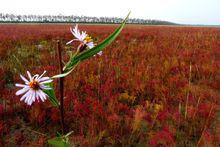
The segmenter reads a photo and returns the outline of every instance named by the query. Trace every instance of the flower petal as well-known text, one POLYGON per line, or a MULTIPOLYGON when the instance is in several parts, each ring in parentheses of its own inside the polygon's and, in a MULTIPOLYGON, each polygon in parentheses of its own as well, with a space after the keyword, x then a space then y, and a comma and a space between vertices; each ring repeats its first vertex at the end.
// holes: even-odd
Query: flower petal
POLYGON ((30 90, 22 96, 20 100, 20 101, 24 101, 22 100, 26 99, 27 95, 28 97, 30 93, 30 90))
POLYGON ((42 84, 53 82, 52 81, 54 80, 49 80, 45 81, 39 83, 42 84))
POLYGON ((39 93, 39 98, 40 98, 42 102, 44 102, 44 98, 42 94, 39 92, 38 95, 39 93))
POLYGON ((104 51, 101 51, 97 53, 100 57, 101 56, 103 52, 104 51))
POLYGON ((39 79, 38 78, 38 82, 42 82, 43 81, 51 79, 48 77, 44 77, 39 79))
POLYGON ((44 71, 37 79, 37 80, 41 78, 46 72, 45 69, 44 71))
POLYGON ((27 71, 27 74, 31 82, 32 78, 32 77, 29 71, 27 71))
POLYGON ((92 42, 90 42, 86 44, 90 49, 94 47, 94 43, 92 42))
POLYGON ((35 100, 36 96, 36 91, 33 91, 32 93, 32 97, 30 98, 28 102, 30 106, 35 100))
POLYGON ((36 98, 39 103, 39 93, 37 89, 36 94, 36 98))
POLYGON ((41 83, 40 88, 44 90, 49 90, 53 88, 46 86, 42 84, 41 83))
POLYGON ((70 40, 70 41, 66 43, 66 45, 70 44, 74 41, 81 41, 78 39, 74 39, 70 40))
POLYGON ((29 89, 29 87, 25 87, 21 89, 16 92, 16 95, 20 95, 28 91, 29 89))
POLYGON ((46 95, 42 90, 38 90, 40 98, 42 101, 43 103, 46 99, 46 95))
POLYGON ((15 86, 18 87, 28 87, 28 85, 20 84, 16 83, 15 86))
POLYGON ((28 106, 33 96, 34 92, 35 91, 31 90, 29 91, 29 95, 26 97, 25 102, 26 104, 27 102, 28 106))
POLYGON ((21 79, 26 83, 30 83, 29 82, 25 77, 20 74, 21 79))
POLYGON ((66 43, 66 45, 70 44, 75 40, 70 40, 70 41, 66 43))
POLYGON ((27 101, 31 95, 32 93, 31 88, 25 95, 27 96, 23 97, 20 99, 22 101, 23 99, 26 104, 27 102, 27 101))
POLYGON ((83 41, 86 37, 87 36, 86 32, 82 32, 82 34, 80 36, 80 40, 83 41))

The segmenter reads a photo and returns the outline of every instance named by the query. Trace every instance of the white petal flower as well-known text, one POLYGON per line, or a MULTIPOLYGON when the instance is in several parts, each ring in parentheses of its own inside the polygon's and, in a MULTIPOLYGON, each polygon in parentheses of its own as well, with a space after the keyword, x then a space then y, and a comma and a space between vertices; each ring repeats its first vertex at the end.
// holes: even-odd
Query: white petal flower
MULTIPOLYGON (((85 32, 82 31, 81 34, 78 28, 78 27, 77 23, 74 29, 70 28, 71 33, 72 33, 75 38, 76 39, 73 39, 66 43, 67 44, 69 44, 73 42, 74 41, 79 41, 80 43, 80 45, 79 46, 83 48, 85 47, 86 48, 88 47, 90 49, 94 47, 95 45, 92 38, 85 32)), ((102 53, 103 52, 99 52, 98 55, 101 55, 102 53)))
POLYGON ((43 76, 46 72, 45 70, 40 76, 37 74, 32 77, 29 71, 27 71, 27 73, 29 80, 27 80, 24 76, 20 75, 21 79, 23 80, 25 84, 15 84, 15 86, 22 88, 16 92, 16 95, 20 95, 24 94, 21 98, 20 100, 23 101, 29 105, 30 105, 37 100, 39 101, 39 99, 44 102, 46 99, 47 94, 43 92, 43 90, 50 89, 52 89, 49 87, 44 85, 44 84, 52 82, 52 80, 48 77, 43 77, 43 76))

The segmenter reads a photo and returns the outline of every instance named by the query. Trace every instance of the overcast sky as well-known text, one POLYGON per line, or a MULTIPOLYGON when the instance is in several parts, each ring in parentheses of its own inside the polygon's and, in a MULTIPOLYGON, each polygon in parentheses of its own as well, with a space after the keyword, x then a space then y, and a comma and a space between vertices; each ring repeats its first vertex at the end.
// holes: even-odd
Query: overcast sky
POLYGON ((71 15, 98 16, 109 16, 120 17, 124 18, 130 10, 131 12, 131 18, 156 19, 169 21, 177 23, 192 24, 201 24, 216 25, 220 25, 220 0, 107 0, 109 1, 101 0, 1 0, 0 7, 0 13, 26 14, 55 15, 61 14, 66 15, 71 15))

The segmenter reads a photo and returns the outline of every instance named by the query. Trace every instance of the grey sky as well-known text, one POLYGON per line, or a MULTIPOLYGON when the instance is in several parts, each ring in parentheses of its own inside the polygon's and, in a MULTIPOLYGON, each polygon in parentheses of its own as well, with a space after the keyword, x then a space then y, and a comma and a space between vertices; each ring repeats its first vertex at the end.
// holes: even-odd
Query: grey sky
POLYGON ((155 19, 171 21, 176 23, 195 24, 220 25, 220 0, 120 0, 110 0, 106 1, 102 0, 43 0, 7 0, 1 2, 0 7, 0 13, 26 14, 34 14, 47 15, 45 14, 56 15, 61 14, 65 15, 69 15, 100 16, 106 16, 125 17, 128 12, 131 11, 131 17, 134 18, 155 19))

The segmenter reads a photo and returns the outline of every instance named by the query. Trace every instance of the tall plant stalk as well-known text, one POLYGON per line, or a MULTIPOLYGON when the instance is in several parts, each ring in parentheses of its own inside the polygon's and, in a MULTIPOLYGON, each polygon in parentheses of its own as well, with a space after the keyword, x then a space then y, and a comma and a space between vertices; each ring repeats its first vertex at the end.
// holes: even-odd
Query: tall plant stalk
POLYGON ((202 138, 207 128, 208 123, 209 119, 211 116, 212 111, 214 107, 214 105, 213 103, 210 109, 209 113, 204 125, 201 135, 197 144, 197 147, 199 147, 202 140, 202 138))
POLYGON ((188 84, 188 89, 189 87, 187 94, 186 102, 185 109, 185 120, 187 116, 188 106, 189 100, 189 96, 191 88, 191 78, 192 74, 191 76, 192 72, 192 66, 190 61, 189 71, 189 75, 188 84))
MULTIPOLYGON (((60 77, 59 79, 59 83, 60 97, 60 105, 59 109, 60 109, 61 120, 62 134, 66 133, 65 132, 65 128, 64 117, 64 109, 63 105, 64 97, 64 77, 60 77)), ((57 44, 58 59, 60 74, 63 74, 63 70, 62 57, 62 50, 60 41, 58 39, 57 44)))

